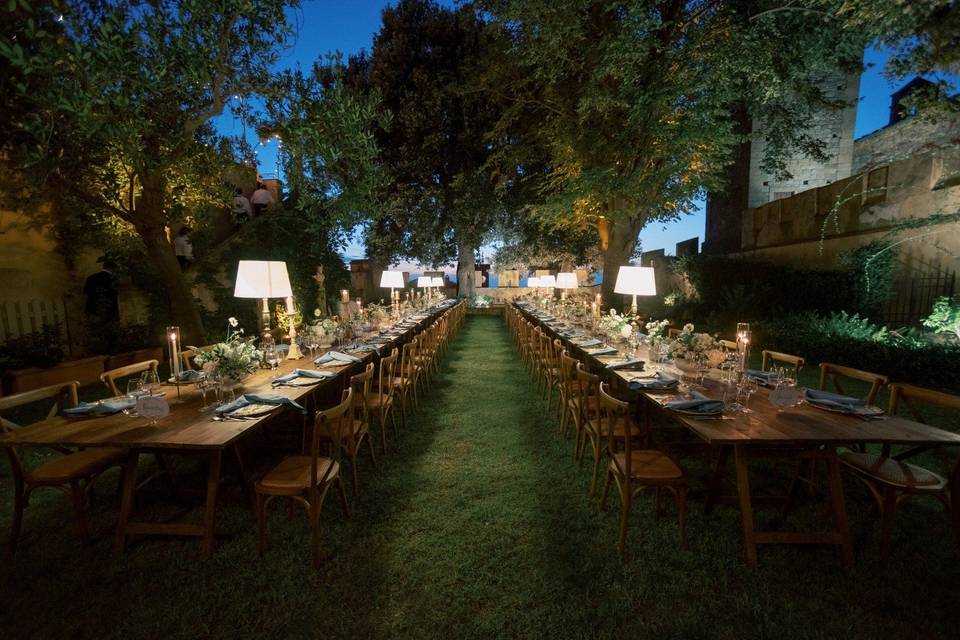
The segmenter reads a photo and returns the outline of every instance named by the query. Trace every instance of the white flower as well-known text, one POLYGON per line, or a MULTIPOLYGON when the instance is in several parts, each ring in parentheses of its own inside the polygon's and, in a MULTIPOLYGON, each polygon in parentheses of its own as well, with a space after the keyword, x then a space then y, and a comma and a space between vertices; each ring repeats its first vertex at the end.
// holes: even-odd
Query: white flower
POLYGON ((688 324, 685 324, 682 330, 683 333, 692 333, 694 330, 694 325, 690 323, 686 323, 688 324))
POLYGON ((314 316, 318 318, 321 317, 322 313, 320 309, 321 308, 315 308, 313 314, 314 312, 314 316))
POLYGON ((232 317, 228 318, 228 323, 229 323, 231 327, 237 327, 239 323, 235 317, 232 317))
POLYGON ((632 325, 626 324, 620 329, 620 333, 623 338, 629 338, 632 334, 632 325))
POLYGON ((615 317, 617 316, 617 313, 615 309, 611 308, 609 312, 610 316, 615 317))

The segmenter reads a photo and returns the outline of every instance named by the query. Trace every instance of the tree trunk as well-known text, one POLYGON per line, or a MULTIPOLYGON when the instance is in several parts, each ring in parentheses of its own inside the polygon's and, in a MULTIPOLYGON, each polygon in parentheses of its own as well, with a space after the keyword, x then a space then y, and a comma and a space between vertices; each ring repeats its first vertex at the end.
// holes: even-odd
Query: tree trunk
POLYGON ((475 290, 476 286, 475 279, 476 266, 475 255, 475 248, 470 243, 462 242, 458 242, 457 284, 457 293, 458 297, 471 297, 475 295, 475 290))
POLYGON ((166 184, 162 177, 144 175, 140 176, 143 187, 142 195, 137 205, 135 227, 144 244, 148 258, 158 273, 167 293, 172 322, 181 329, 182 344, 203 344, 205 340, 205 333, 195 299, 177 261, 173 248, 166 235, 163 213, 164 209, 166 184))
MULTIPOLYGON (((605 248, 601 240, 601 249, 603 261, 603 281, 601 287, 602 300, 604 309, 615 308, 620 309, 631 304, 620 294, 613 294, 618 272, 620 266, 627 265, 635 249, 639 233, 643 225, 642 218, 634 216, 608 222, 606 238, 607 242, 605 248)), ((600 238, 605 238, 602 232, 600 238)))

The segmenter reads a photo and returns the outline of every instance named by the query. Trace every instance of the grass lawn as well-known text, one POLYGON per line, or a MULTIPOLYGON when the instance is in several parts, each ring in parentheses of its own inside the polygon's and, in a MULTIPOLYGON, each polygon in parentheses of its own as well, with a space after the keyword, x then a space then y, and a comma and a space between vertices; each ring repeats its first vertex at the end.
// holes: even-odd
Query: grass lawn
MULTIPOLYGON (((237 489, 223 491, 217 520, 223 537, 212 559, 201 559, 196 541, 150 538, 133 542, 121 558, 112 555, 112 533, 118 507, 115 473, 100 481, 92 519, 98 535, 87 549, 78 544, 66 499, 54 492, 38 492, 26 516, 21 547, 13 562, 5 557, 0 574, 0 638, 493 638, 956 638, 960 622, 960 554, 939 503, 922 500, 905 503, 898 517, 892 556, 885 565, 877 559, 877 525, 865 491, 851 478, 846 485, 857 564, 844 572, 835 549, 764 546, 756 571, 741 563, 739 512, 726 506, 705 517, 698 497, 691 499, 689 551, 681 552, 672 505, 657 519, 650 494, 634 505, 626 564, 616 556, 617 508, 603 514, 589 494, 589 455, 582 469, 572 462, 572 442, 558 436, 556 418, 537 397, 500 318, 471 316, 450 349, 439 376, 396 447, 375 469, 362 457, 361 496, 353 501, 353 518, 345 521, 332 494, 323 512, 325 564, 319 572, 311 569, 308 528, 301 507, 290 517, 277 501, 269 522, 269 550, 261 561, 255 557, 254 520, 237 489)), ((817 525, 825 514, 822 498, 801 503, 789 523, 817 525)), ((0 523, 6 532, 12 507, 6 458, 0 467, 0 523)), ((139 511, 160 515, 174 514, 160 482, 139 511)), ((706 467, 696 449, 681 459, 697 488, 706 467)), ((756 469, 756 484, 781 487, 786 468, 756 469)), ((188 459, 181 463, 186 479, 200 486, 203 470, 188 459)), ((760 511, 764 524, 779 518, 775 511, 760 511)), ((260 466, 270 466, 272 457, 260 454, 260 466)))

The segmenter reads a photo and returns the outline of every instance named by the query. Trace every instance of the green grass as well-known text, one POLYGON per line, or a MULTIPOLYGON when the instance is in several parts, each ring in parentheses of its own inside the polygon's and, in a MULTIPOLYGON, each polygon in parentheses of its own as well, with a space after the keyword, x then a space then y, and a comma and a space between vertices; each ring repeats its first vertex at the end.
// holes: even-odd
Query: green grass
MULTIPOLYGON (((361 497, 352 501, 353 519, 345 521, 334 499, 328 500, 323 513, 325 563, 319 572, 310 568, 309 533, 301 508, 289 519, 282 505, 271 512, 269 550, 261 561, 255 557, 253 518, 237 491, 224 491, 217 520, 223 537, 213 558, 203 560, 194 541, 150 538, 134 542, 122 558, 112 556, 111 536, 116 514, 115 475, 102 480, 93 510, 99 536, 88 549, 77 544, 66 501, 53 492, 40 493, 28 511, 22 548, 0 571, 0 638, 225 638, 248 637, 295 638, 745 638, 954 638, 960 623, 960 556, 940 506, 920 500, 904 505, 897 524, 894 553, 885 566, 877 559, 876 520, 869 514, 866 494, 853 480, 846 483, 857 559, 853 571, 842 571, 836 551, 822 548, 770 547, 761 549, 759 569, 749 570, 741 562, 739 512, 726 506, 705 517, 698 497, 692 498, 689 552, 680 551, 673 507, 657 519, 648 495, 635 505, 628 542, 629 562, 621 563, 615 552, 617 509, 603 513, 589 496, 589 459, 582 469, 572 462, 572 442, 558 436, 556 419, 537 398, 499 318, 472 316, 454 343, 420 413, 410 420, 399 446, 375 469, 363 458, 361 497)), ((790 522, 817 525, 824 513, 821 499, 803 502, 790 522)), ((170 514, 169 499, 159 486, 145 493, 143 512, 170 514)), ((698 488, 704 468, 700 452, 681 457, 698 488)), ((4 466, 0 486, 4 519, 9 517, 9 474, 4 466)), ((757 468, 756 483, 780 486, 774 469, 757 468)), ((203 470, 187 459, 181 464, 187 479, 200 484, 203 470)), ((259 467, 269 467, 275 456, 260 453, 259 467)), ((767 524, 778 516, 764 511, 760 518, 767 524)))

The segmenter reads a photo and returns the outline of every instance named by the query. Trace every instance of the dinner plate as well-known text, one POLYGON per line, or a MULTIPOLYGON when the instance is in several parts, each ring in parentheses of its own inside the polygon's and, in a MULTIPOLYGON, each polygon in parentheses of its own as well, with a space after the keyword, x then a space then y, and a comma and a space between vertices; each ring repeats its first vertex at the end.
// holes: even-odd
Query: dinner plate
POLYGON ((879 416, 884 414, 884 410, 880 407, 872 405, 868 405, 859 407, 848 408, 837 406, 831 406, 820 404, 813 400, 807 399, 807 403, 817 408, 830 412, 850 415, 867 416, 865 417, 879 416))
POLYGON ((698 418, 710 418, 720 416, 722 415, 722 411, 708 412, 701 412, 689 410, 681 409, 673 409, 673 411, 679 414, 686 416, 698 418))
POLYGON ((283 384, 288 386, 303 387, 315 385, 325 380, 323 378, 319 378, 303 376, 297 376, 296 378, 283 382, 283 384))
POLYGON ((253 403, 226 413, 227 416, 240 417, 252 417, 264 415, 279 407, 278 405, 258 403, 253 403))

